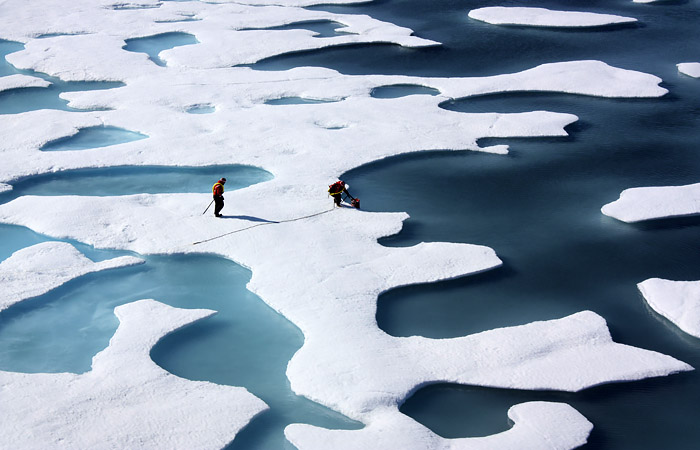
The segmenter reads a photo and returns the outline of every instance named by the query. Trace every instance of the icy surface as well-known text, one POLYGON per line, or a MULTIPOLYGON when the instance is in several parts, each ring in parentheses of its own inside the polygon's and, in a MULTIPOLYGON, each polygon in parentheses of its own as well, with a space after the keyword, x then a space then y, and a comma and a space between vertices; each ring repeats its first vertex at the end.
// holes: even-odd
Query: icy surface
POLYGON ((509 431, 490 436, 478 438, 444 439, 406 416, 397 411, 382 420, 356 431, 338 430, 329 430, 302 424, 289 426, 285 431, 287 437, 299 450, 308 450, 320 448, 330 448, 339 450, 365 448, 379 449, 418 448, 424 449, 481 450, 495 449, 512 450, 571 449, 585 444, 593 425, 573 408, 565 404, 546 402, 529 402, 516 405, 509 409, 508 418, 515 424, 509 431), (401 427, 387 427, 388 420, 394 423, 400 423, 401 427))
MULTIPOLYGON (((364 422, 367 428, 351 436, 396 449, 390 435, 410 448, 420 444, 449 445, 398 412, 398 406, 419 386, 444 381, 499 387, 576 391, 603 383, 666 375, 692 368, 668 356, 612 342, 604 320, 591 312, 453 339, 396 338, 378 329, 375 316, 378 294, 394 287, 454 278, 501 266, 494 250, 478 245, 431 242, 403 248, 381 247, 376 239, 400 232, 406 213, 369 213, 351 208, 332 208, 325 187, 349 169, 390 156, 430 150, 481 150, 505 154, 507 146, 478 147, 477 140, 486 137, 566 136, 565 127, 578 119, 572 114, 543 111, 509 114, 464 114, 439 108, 442 102, 456 98, 505 92, 538 91, 609 97, 661 97, 667 92, 654 75, 612 67, 596 60, 545 64, 517 73, 475 78, 433 78, 402 76, 348 76, 329 69, 305 67, 271 73, 232 65, 252 63, 274 55, 331 46, 378 42, 420 47, 437 43, 411 35, 411 30, 359 15, 337 14, 294 7, 322 3, 310 0, 277 5, 278 1, 221 2, 126 2, 76 0, 68 7, 61 1, 8 0, 0 4, 0 11, 17 19, 0 31, 0 38, 22 41, 26 48, 6 58, 18 68, 36 70, 67 80, 116 80, 126 84, 122 88, 61 94, 76 111, 41 110, 0 116, 0 128, 29 130, 4 136, 0 144, 0 182, 9 183, 24 177, 71 169, 136 165, 175 165, 246 164, 264 168, 275 176, 272 180, 227 194, 223 220, 201 213, 212 197, 207 194, 142 194, 113 197, 81 196, 24 196, 0 206, 0 222, 23 225, 47 235, 72 238, 102 248, 117 248, 143 253, 215 253, 252 269, 251 290, 304 331, 304 345, 289 363, 287 373, 294 391, 364 422), (95 126, 117 127, 147 135, 150 139, 79 151, 41 152, 41 145, 95 126), (158 67, 145 54, 124 51, 125 39, 177 32, 193 34, 199 43, 160 52, 167 67, 158 67), (347 35, 318 39, 308 30, 256 30, 304 21, 325 21, 344 23, 347 35), (376 99, 370 93, 377 87, 408 84, 437 89, 440 95, 376 99), (265 101, 292 97, 335 100, 311 105, 267 105, 265 101), (212 105, 212 115, 186 114, 193 105, 212 105)), ((3 414, 0 435, 14 446, 51 448, 64 436, 78 447, 223 447, 264 405, 244 390, 182 380, 159 369, 148 357, 149 348, 164 334, 211 313, 176 310, 149 300, 117 308, 122 323, 109 348, 95 357, 92 371, 83 375, 1 374, 3 414), (32 398, 42 398, 45 408, 37 409, 32 398)), ((510 410, 516 425, 511 431, 488 438, 454 442, 469 448, 499 445, 523 448, 573 448, 586 440, 591 424, 566 405, 527 403, 510 410)), ((301 448, 341 448, 350 444, 344 432, 290 425, 286 434, 301 448)))
POLYGON ((170 307, 152 300, 143 300, 115 308, 115 312, 121 323, 108 347, 93 358, 92 370, 84 374, 28 374, 0 372, 0 402, 3 419, 0 447, 31 449, 62 448, 84 448, 99 449, 132 448, 168 449, 177 448, 221 448, 234 439, 236 433, 253 417, 265 409, 265 404, 244 389, 182 379, 164 371, 150 359, 149 352, 159 339, 176 329, 214 314, 211 310, 185 310, 170 307))
MULTIPOLYGON (((478 149, 477 139, 486 137, 566 136, 564 127, 577 119, 575 115, 542 111, 512 114, 466 114, 447 111, 437 105, 449 99, 494 93, 528 91, 555 92, 608 97, 658 97, 668 92, 659 86, 661 79, 648 74, 615 68, 596 60, 546 64, 518 73, 476 78, 429 78, 398 76, 347 76, 324 68, 300 68, 282 72, 259 72, 246 68, 150 72, 150 68, 133 67, 126 87, 99 91, 62 93, 73 108, 111 110, 80 113, 44 110, 17 115, 0 115, 0 126, 7 129, 32 128, 34 133, 27 135, 11 134, 0 143, 0 154, 7 163, 0 166, 0 182, 45 172, 77 168, 122 165, 202 165, 213 160, 220 164, 247 164, 260 166, 276 175, 275 185, 285 185, 287 176, 301 170, 305 176, 293 176, 294 189, 307 191, 306 197, 318 200, 318 188, 349 169, 384 157, 412 151, 436 149, 478 149), (112 146, 108 150, 100 149, 65 152, 60 156, 38 150, 47 142, 76 134, 79 129, 97 126, 113 126, 148 135, 150 139, 112 146), (374 99, 369 95, 375 87, 398 84, 422 85, 439 90, 441 95, 404 97, 396 99, 374 99), (266 100, 290 96, 346 100, 310 107, 306 105, 264 105, 266 100), (218 112, 205 116, 178 114, 192 105, 203 103, 215 105, 218 112), (333 152, 309 152, 313 148, 334 148, 352 154, 354 158, 337 158, 333 152), (206 149, 206 155, 191 152, 192 148, 206 149), (309 170, 309 158, 313 158, 314 171, 309 170), (239 128, 248 130, 244 136, 238 133, 239 128)), ((56 66, 64 67, 63 58, 56 57, 49 60, 56 66)), ((507 147, 496 146, 486 150, 503 153, 507 147)), ((138 55, 116 48, 117 54, 138 55)))
POLYGON ((677 65, 679 71, 684 74, 696 78, 700 78, 700 62, 693 62, 691 63, 681 63, 677 65))
POLYGON ((41 78, 18 74, 0 77, 0 92, 1 92, 13 89, 31 87, 47 87, 51 85, 51 83, 41 78))
POLYGON ((653 278, 638 284, 639 288, 650 307, 673 323, 685 332, 696 337, 700 338, 700 281, 676 281, 653 278))
POLYGON ((647 220, 694 215, 700 214, 700 183, 682 186, 642 187, 626 189, 622 192, 619 199, 602 207, 602 212, 606 215, 625 222, 635 222, 647 220))
POLYGON ((615 15, 570 11, 556 11, 543 8, 527 7, 486 7, 473 10, 468 13, 470 18, 497 25, 516 25, 542 27, 591 27, 630 23, 637 22, 635 18, 624 17, 615 15))
POLYGON ((14 304, 23 300, 41 295, 77 277, 93 272, 144 263, 142 259, 128 256, 121 257, 95 263, 84 256, 70 244, 59 242, 46 242, 23 249, 16 252, 0 264, 0 311, 6 309, 14 304))

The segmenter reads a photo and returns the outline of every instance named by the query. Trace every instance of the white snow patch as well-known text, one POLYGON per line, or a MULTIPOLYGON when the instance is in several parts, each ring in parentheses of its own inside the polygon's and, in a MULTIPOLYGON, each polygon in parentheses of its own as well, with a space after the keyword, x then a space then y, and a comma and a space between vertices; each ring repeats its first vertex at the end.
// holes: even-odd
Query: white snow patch
POLYGON ((112 449, 117 448, 138 448, 161 449, 184 448, 219 449, 226 446, 253 417, 266 409, 266 405, 243 388, 217 385, 212 383, 186 380, 166 372, 150 359, 150 350, 162 337, 184 326, 212 315, 215 311, 177 309, 152 300, 141 300, 115 308, 120 324, 108 347, 93 358, 92 370, 84 374, 26 374, 0 371, 0 390, 4 412, 0 428, 0 447, 29 449, 66 448, 112 449))
POLYGON ((544 27, 565 27, 569 28, 584 27, 594 27, 633 23, 638 19, 614 15, 587 12, 565 11, 556 11, 543 8, 529 7, 485 7, 469 11, 470 18, 493 24, 500 25, 514 25, 544 27))
POLYGON ((692 77, 696 78, 700 78, 700 62, 693 62, 689 63, 681 63, 677 65, 679 72, 692 77))
POLYGON ((5 183, 0 183, 0 193, 8 192, 13 190, 13 186, 5 183))
POLYGON ((700 183, 682 186, 642 187, 626 189, 620 195, 619 199, 603 206, 601 210, 604 214, 625 222, 635 222, 654 219, 688 216, 700 214, 700 183))
POLYGON ((19 74, 0 77, 0 92, 1 92, 13 89, 33 87, 47 87, 51 85, 51 83, 41 78, 19 74))
POLYGON ((330 430, 303 424, 291 424, 285 430, 285 436, 300 450, 312 450, 320 448, 331 448, 337 450, 366 449, 387 450, 415 448, 441 450, 530 450, 553 449, 564 450, 576 448, 586 443, 593 426, 589 421, 569 405, 550 402, 530 402, 515 405, 508 410, 508 417, 514 424, 510 430, 487 437, 452 439, 442 438, 414 420, 396 411, 392 414, 374 422, 360 430, 330 430))
POLYGON ((685 332, 700 339, 700 281, 676 281, 653 278, 638 284, 639 289, 650 306, 655 311, 665 317, 685 332))
POLYGON ((144 263, 142 259, 129 256, 125 256, 95 263, 87 258, 70 244, 61 242, 45 242, 22 249, 16 252, 0 264, 0 311, 5 309, 23 300, 41 295, 73 279, 86 274, 116 268, 144 263))

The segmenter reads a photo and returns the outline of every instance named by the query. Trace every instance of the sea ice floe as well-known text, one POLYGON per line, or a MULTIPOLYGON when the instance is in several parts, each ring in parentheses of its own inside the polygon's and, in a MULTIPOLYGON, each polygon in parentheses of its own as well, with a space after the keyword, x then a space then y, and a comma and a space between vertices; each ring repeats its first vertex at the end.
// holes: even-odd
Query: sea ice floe
MULTIPOLYGON (((0 167, 0 182, 44 172, 77 168, 122 165, 160 165, 247 164, 263 166, 283 180, 286 173, 294 176, 294 184, 304 183, 306 175, 300 176, 298 171, 308 172, 309 184, 317 186, 358 165, 401 153, 434 149, 478 149, 477 140, 484 137, 566 136, 564 127, 577 119, 575 115, 540 111, 514 114, 470 114, 447 111, 439 105, 450 99, 495 93, 529 91, 554 92, 610 97, 656 97, 666 94, 657 76, 615 68, 596 60, 543 64, 519 73, 473 78, 434 78, 395 76, 349 76, 324 68, 302 68, 280 72, 262 72, 244 68, 195 70, 140 74, 138 65, 126 81, 128 86, 98 91, 69 92, 62 94, 72 108, 101 110, 82 113, 50 110, 0 116, 0 126, 9 129, 32 129, 33 133, 8 135, 0 144, 0 151, 6 163, 0 167), (148 135, 150 139, 111 146, 108 152, 102 149, 62 152, 61 158, 37 150, 47 142, 76 134, 79 129, 97 126, 119 127, 148 135), (374 99, 370 93, 378 86, 409 84, 429 87, 441 91, 437 96, 410 96, 393 99, 374 99), (337 99, 342 101, 313 105, 265 105, 266 100, 283 97, 337 99), (206 116, 178 114, 193 104, 209 104, 216 107, 216 114, 206 116), (320 127, 316 124, 344 125, 342 131, 320 127)), ((65 60, 51 59, 57 71, 63 71, 65 60)), ((504 146, 489 148, 502 153, 504 146)))
POLYGON ((46 62, 56 58, 65 60, 61 68, 51 64, 63 80, 76 80, 97 79, 108 81, 125 79, 129 73, 149 74, 164 70, 155 65, 145 54, 128 52, 104 52, 99 49, 122 48, 128 39, 160 35, 166 33, 186 33, 196 37, 198 44, 179 47, 161 52, 160 56, 168 65, 205 68, 222 67, 253 63, 265 58, 281 54, 341 45, 376 43, 391 43, 409 47, 435 46, 437 42, 411 35, 411 30, 364 15, 350 14, 335 14, 323 11, 314 11, 290 5, 253 6, 240 3, 216 4, 209 2, 155 2, 156 8, 145 10, 115 10, 103 8, 99 3, 87 0, 75 0, 71 8, 63 8, 55 2, 45 1, 43 14, 16 0, 11 0, 0 6, 0 14, 13 16, 18 23, 3 32, 3 38, 23 42, 30 53, 35 53, 36 58, 31 59, 25 51, 8 55, 6 59, 18 68, 33 66, 39 71, 47 73, 46 62), (331 21, 344 24, 347 34, 321 39, 315 38, 313 32, 306 30, 238 30, 249 28, 273 27, 303 21, 331 21), (42 39, 31 39, 38 34, 48 34, 58 30, 71 31, 71 35, 64 34, 42 39), (182 17, 183 11, 192 14, 201 20, 172 22, 173 17, 182 17), (72 14, 77 9, 82 10, 82 14, 72 14), (88 14, 92 20, 83 20, 88 14))
POLYGON ((565 28, 594 27, 634 23, 638 19, 614 15, 587 12, 567 11, 556 11, 543 8, 529 7, 498 7, 487 7, 471 10, 468 14, 470 18, 497 25, 514 25, 544 27, 561 27, 565 28))
POLYGON ((603 206, 601 210, 604 214, 625 222, 635 222, 647 220, 695 215, 700 214, 700 183, 680 186, 644 187, 626 189, 620 195, 619 199, 603 206))
POLYGON ((51 83, 41 78, 19 74, 0 77, 0 92, 1 92, 13 89, 33 87, 47 87, 51 85, 51 83))
POLYGON ((114 309, 120 324, 108 347, 93 358, 92 370, 83 374, 26 374, 0 371, 0 408, 3 418, 0 428, 0 448, 42 449, 50 448, 88 448, 95 449, 138 448, 161 449, 184 448, 219 449, 231 442, 237 433, 256 415, 266 409, 266 404, 243 388, 217 385, 212 383, 186 380, 166 372, 150 359, 150 350, 162 337, 184 326, 214 314, 212 310, 188 310, 173 308, 153 300, 140 300, 114 309))
POLYGON ((305 335, 304 345, 290 361, 287 372, 294 391, 369 424, 391 407, 395 408, 417 387, 431 382, 446 381, 496 387, 575 391, 607 382, 639 379, 692 369, 687 365, 668 356, 611 342, 604 319, 587 311, 563 319, 489 331, 468 337, 438 340, 420 337, 400 338, 387 335, 376 326, 376 304, 379 293, 403 285, 436 281, 488 270, 502 263, 488 247, 446 243, 425 243, 403 248, 389 248, 378 245, 377 238, 398 232, 406 215, 367 213, 349 208, 319 210, 324 213, 299 221, 290 209, 277 206, 274 198, 292 194, 281 191, 271 197, 269 189, 255 192, 263 183, 228 195, 237 214, 227 220, 201 217, 200 207, 208 203, 208 195, 192 194, 139 195, 118 197, 46 197, 24 196, 0 207, 0 221, 21 224, 48 234, 64 234, 99 247, 125 248, 144 253, 195 252, 217 253, 252 269, 253 275, 248 287, 298 326, 305 335), (246 216, 278 221, 235 233, 251 225, 246 216), (289 263, 304 254, 304 266, 289 263), (192 241, 212 239, 195 246, 192 241))
POLYGON ((6 309, 14 304, 23 300, 41 295, 69 281, 85 274, 143 263, 142 259, 129 256, 115 258, 95 263, 84 256, 74 247, 70 244, 61 242, 45 242, 19 250, 0 264, 0 311, 6 309))
MULTIPOLYGON (((666 93, 658 77, 593 61, 550 63, 517 73, 474 78, 437 78, 398 76, 352 76, 313 66, 273 72, 232 66, 288 52, 357 43, 381 42, 420 47, 437 43, 411 35, 410 30, 360 15, 335 14, 289 6, 353 1, 298 0, 279 7, 279 0, 121 3, 89 0, 32 2, 7 0, 0 4, 0 13, 16 19, 0 31, 0 38, 22 41, 26 48, 7 57, 12 64, 69 80, 119 80, 126 86, 107 90, 63 93, 72 108, 102 110, 85 112, 46 110, 0 115, 0 128, 29 130, 4 136, 0 144, 0 182, 70 169, 143 165, 197 166, 244 163, 269 170, 274 179, 227 194, 222 220, 201 213, 212 198, 206 194, 143 194, 112 197, 80 196, 23 196, 0 206, 0 222, 24 225, 50 236, 68 237, 102 248, 133 250, 143 254, 213 253, 235 261, 252 270, 249 288, 301 329, 306 339, 286 370, 294 391, 364 422, 368 431, 359 438, 387 444, 390 435, 415 448, 411 437, 443 446, 433 435, 398 412, 398 405, 419 386, 443 381, 525 389, 579 390, 602 383, 669 374, 691 368, 668 356, 613 343, 603 319, 588 311, 557 320, 495 330, 455 339, 400 338, 389 336, 376 326, 377 295, 394 287, 459 277, 500 267, 501 261, 489 247, 452 243, 425 243, 403 248, 384 248, 376 239, 400 232, 406 213, 372 213, 333 206, 325 191, 343 172, 380 159, 411 152, 437 150, 481 150, 504 153, 506 146, 480 148, 476 142, 483 137, 566 136, 565 127, 578 119, 572 114, 538 111, 513 114, 467 114, 441 109, 440 103, 456 98, 507 92, 536 91, 611 97, 659 97, 666 93), (79 151, 40 152, 43 144, 100 125, 138 131, 150 139, 79 151), (124 51, 124 40, 170 32, 191 33, 200 43, 160 52, 168 67, 155 66, 145 54, 124 51), (345 24, 353 34, 319 39, 306 30, 241 30, 276 26, 307 20, 326 20, 345 24), (377 99, 370 95, 376 87, 405 84, 435 88, 440 94, 377 99), (288 97, 327 99, 333 103, 270 105, 265 101, 288 97), (186 114, 188 106, 210 104, 216 114, 186 114)), ((51 448, 65 435, 80 447, 208 447, 221 447, 264 406, 244 390, 182 380, 159 369, 148 357, 148 349, 162 335, 211 312, 182 312, 151 301, 121 306, 117 311, 123 321, 109 348, 95 357, 92 371, 82 375, 1 374, 0 404, 8 410, 0 424, 0 437, 17 446, 51 448), (42 398, 46 407, 37 409, 27 398, 42 398)), ((470 448, 522 439, 517 448, 537 448, 554 433, 558 448, 572 448, 584 441, 591 425, 569 407, 548 404, 513 408, 514 430, 492 437, 469 442, 470 448)), ((336 441, 344 432, 290 426, 286 435, 306 448, 336 441)))
POLYGON ((694 62, 690 63, 681 63, 677 65, 679 72, 692 77, 696 78, 700 78, 700 62, 694 62))
POLYGON ((700 339, 700 281, 676 281, 653 278, 638 284, 639 289, 652 309, 669 320, 685 332, 700 339))
POLYGON ((307 342, 289 364, 288 373, 294 391, 329 405, 350 416, 371 424, 389 406, 398 406, 418 387, 433 383, 445 382, 514 389, 578 391, 592 386, 617 381, 628 381, 692 370, 687 364, 665 355, 612 342, 604 319, 591 312, 582 312, 562 319, 532 323, 524 326, 498 329, 460 338, 435 340, 421 337, 398 338, 388 337, 364 324, 364 350, 359 350, 344 344, 360 326, 336 321, 333 332, 316 333, 306 329, 307 342), (343 352, 331 354, 341 348, 343 352))
POLYGON ((375 422, 360 430, 330 430, 303 424, 290 425, 285 430, 285 436, 300 450, 312 450, 320 448, 330 448, 339 450, 366 449, 386 450, 415 448, 441 450, 486 450, 490 449, 509 450, 573 449, 585 444, 593 425, 573 408, 566 404, 547 402, 529 402, 515 405, 508 410, 508 417, 514 424, 510 430, 487 437, 452 439, 445 439, 397 411, 383 420, 375 422), (387 422, 391 423, 392 427, 387 427, 387 422))

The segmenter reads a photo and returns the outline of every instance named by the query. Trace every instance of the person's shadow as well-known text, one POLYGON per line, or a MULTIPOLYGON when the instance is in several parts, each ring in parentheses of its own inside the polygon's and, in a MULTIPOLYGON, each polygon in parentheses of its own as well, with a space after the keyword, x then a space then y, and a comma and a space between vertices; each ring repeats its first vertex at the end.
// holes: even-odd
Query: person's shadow
POLYGON ((269 220, 256 217, 243 215, 235 216, 222 215, 220 218, 227 219, 234 219, 245 220, 254 222, 273 223, 278 223, 275 221, 269 220))

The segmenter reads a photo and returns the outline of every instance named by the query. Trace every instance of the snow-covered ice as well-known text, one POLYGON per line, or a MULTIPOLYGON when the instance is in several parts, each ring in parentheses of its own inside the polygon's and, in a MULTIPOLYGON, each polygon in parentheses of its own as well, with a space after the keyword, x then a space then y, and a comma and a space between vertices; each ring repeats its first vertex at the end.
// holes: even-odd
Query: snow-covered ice
POLYGON ((665 317, 685 332, 700 339, 700 281, 676 281, 653 278, 638 284, 639 289, 650 306, 655 311, 665 317))
MULTIPOLYGON (((643 187, 627 189, 622 192, 618 200, 603 206, 602 213, 622 221, 630 222, 688 216, 700 214, 700 183, 682 186, 643 187)), ((653 278, 638 284, 639 288, 650 307, 689 334, 700 338, 700 281, 675 281, 653 278)))
POLYGON ((47 87, 51 85, 51 83, 41 78, 26 75, 17 74, 1 77, 0 78, 0 92, 14 89, 32 87, 47 87))
POLYGON ((41 295, 73 279, 86 274, 100 271, 143 263, 142 259, 129 256, 125 256, 95 263, 84 256, 70 244, 59 242, 45 242, 17 251, 7 259, 0 263, 0 311, 5 309, 20 301, 41 295))
POLYGON ((700 62, 691 62, 689 63, 683 63, 677 64, 678 70, 682 73, 689 76, 696 78, 700 78, 700 62))
MULTIPOLYGON (((65 234, 100 247, 107 244, 146 253, 203 252, 218 253, 251 268, 253 274, 249 288, 301 328, 305 337, 304 345, 291 360, 287 372, 294 391, 370 425, 377 421, 389 424, 398 405, 418 387, 438 380, 497 387, 575 391, 607 382, 631 380, 689 370, 690 366, 665 355, 613 343, 602 317, 586 311, 563 319, 489 331, 462 338, 436 340, 421 337, 393 338, 377 328, 375 319, 377 296, 382 292, 401 285, 434 281, 484 271, 501 264, 493 251, 485 247, 464 244, 426 243, 404 248, 381 247, 375 239, 398 232, 406 215, 367 213, 347 208, 336 209, 306 220, 260 226, 237 234, 229 232, 249 226, 247 220, 202 218, 198 206, 207 202, 208 196, 197 194, 165 194, 116 197, 22 197, 0 207, 0 218, 50 233, 65 234), (303 267, 287 263, 301 253, 306 258, 303 267), (223 237, 192 246, 192 236, 202 239, 223 237), (100 217, 99 227, 94 225, 94 216, 100 217), (34 216, 26 211, 43 211, 34 216)), ((258 200, 242 197, 252 189, 232 192, 237 213, 278 221, 292 218, 262 207, 262 196, 258 200)))
POLYGON ((510 430, 490 436, 477 438, 447 439, 440 437, 423 426, 397 411, 385 419, 395 423, 401 423, 400 427, 393 426, 387 427, 386 421, 378 421, 360 430, 353 431, 343 430, 329 430, 302 424, 291 425, 285 431, 286 436, 299 450, 311 450, 321 448, 331 448, 339 450, 348 450, 361 448, 386 449, 410 448, 456 450, 484 450, 495 449, 510 450, 573 449, 585 444, 593 425, 569 405, 549 402, 529 402, 515 405, 508 410, 508 418, 515 424, 510 430))
POLYGON ((215 311, 177 309, 152 300, 142 300, 115 308, 115 312, 121 323, 108 347, 93 358, 92 370, 84 374, 25 374, 0 371, 0 410, 3 416, 0 447, 44 450, 48 448, 84 448, 99 449, 132 448, 167 449, 178 448, 223 448, 250 419, 266 409, 266 405, 243 388, 182 379, 163 370, 150 359, 150 350, 162 337, 184 326, 212 315, 215 311))
POLYGON ((637 19, 628 17, 606 14, 572 11, 555 11, 544 8, 528 7, 502 7, 487 7, 471 10, 468 14, 470 18, 496 25, 513 25, 543 27, 560 27, 567 28, 594 27, 634 23, 637 19))
POLYGON ((680 186, 642 187, 626 189, 620 195, 619 199, 603 206, 601 210, 604 214, 625 222, 635 222, 647 220, 695 215, 700 214, 700 183, 680 186))
MULTIPOLYGON (((476 141, 485 137, 566 136, 565 127, 578 119, 572 114, 538 111, 510 114, 467 114, 444 110, 439 104, 457 98, 506 92, 557 92, 615 98, 660 97, 666 93, 658 77, 589 60, 545 64, 517 73, 471 78, 434 78, 393 75, 353 76, 322 68, 304 67, 283 71, 257 71, 249 67, 230 67, 289 52, 360 43, 393 43, 414 48, 438 44, 412 35, 410 30, 365 16, 306 10, 299 6, 350 1, 300 0, 280 7, 277 0, 200 2, 123 2, 76 0, 67 7, 65 2, 8 0, 0 4, 0 13, 17 19, 0 31, 0 38, 21 41, 25 48, 6 57, 13 65, 68 80, 122 81, 125 87, 61 94, 76 111, 40 110, 0 116, 0 129, 25 129, 0 140, 0 181, 8 185, 24 177, 73 169, 135 165, 180 165, 243 164, 261 167, 274 175, 272 180, 226 194, 225 221, 200 214, 212 198, 206 194, 143 194, 114 197, 78 196, 24 196, 0 206, 0 222, 22 225, 47 235, 146 254, 215 253, 252 270, 249 289, 303 330, 305 343, 288 364, 287 374, 295 392, 361 421, 367 426, 361 431, 334 431, 292 424, 285 433, 299 448, 341 448, 364 439, 376 448, 397 448, 390 435, 409 448, 424 443, 435 446, 541 448, 544 441, 556 448, 573 448, 585 441, 592 425, 569 406, 534 402, 515 406, 509 413, 517 425, 506 433, 474 440, 444 441, 398 412, 398 405, 422 385, 445 381, 506 388, 576 391, 604 383, 661 376, 693 368, 671 357, 613 342, 603 318, 591 312, 453 339, 392 338, 376 326, 377 295, 395 287, 461 277, 502 265, 494 250, 479 245, 433 242, 402 248, 382 247, 376 239, 400 232, 406 213, 370 213, 349 208, 332 209, 325 187, 347 170, 390 156, 430 150, 475 150, 506 153, 506 145, 480 148, 476 141), (43 144, 94 126, 111 126, 145 134, 149 138, 103 148, 55 152, 40 151, 43 144), (155 66, 145 54, 124 51, 125 40, 173 32, 193 34, 199 43, 161 51, 166 67, 155 66), (344 35, 319 39, 307 30, 251 31, 314 19, 347 24, 344 35), (400 83, 437 89, 440 95, 377 99, 370 96, 374 88, 400 83), (290 97, 335 100, 311 105, 267 105, 265 101, 290 97), (211 115, 186 114, 189 107, 206 104, 215 108, 211 115), (254 229, 246 216, 275 222, 257 223, 254 229)), ((148 357, 148 351, 161 336, 212 312, 177 310, 148 300, 118 307, 121 324, 108 349, 95 356, 92 371, 82 375, 0 374, 5 421, 0 422, 0 439, 30 448, 53 447, 61 437, 75 447, 126 447, 138 442, 171 448, 222 447, 265 405, 243 389, 182 380, 159 369, 148 357), (39 409, 27 399, 42 397, 46 407, 39 409)))
MULTIPOLYGON (((301 68, 280 72, 260 72, 247 68, 142 72, 138 65, 125 80, 127 86, 107 90, 62 93, 72 108, 100 110, 81 113, 47 110, 0 116, 0 125, 9 129, 33 129, 35 133, 9 135, 0 144, 0 152, 7 163, 0 166, 0 182, 41 173, 77 168, 122 165, 203 165, 208 163, 253 165, 265 168, 276 176, 275 184, 284 183, 288 173, 293 175, 294 190, 307 185, 308 198, 317 198, 316 190, 339 174, 359 165, 401 153, 434 149, 479 149, 475 141, 483 137, 565 136, 564 127, 577 119, 575 115, 542 111, 512 114, 465 114, 448 111, 439 107, 440 103, 455 98, 506 92, 539 91, 610 97, 658 97, 667 93, 658 77, 634 71, 615 68, 599 61, 577 61, 541 65, 518 73, 474 78, 432 78, 397 76, 349 76, 324 68, 301 68), (116 127, 145 134, 150 138, 100 149, 63 152, 59 155, 38 150, 47 142, 76 134, 79 129, 104 125, 116 127), (435 96, 411 96, 395 99, 374 99, 369 95, 375 87, 397 84, 415 84, 438 89, 442 94, 435 96), (266 100, 294 96, 304 98, 345 100, 315 105, 265 105, 266 100), (197 117, 181 113, 193 105, 204 103, 216 106, 216 113, 197 117), (334 152, 309 153, 311 147, 340 149, 354 158, 338 158, 334 152), (206 149, 206 156, 191 152, 192 148, 206 149)), ((59 58, 51 58, 60 73, 71 64, 59 58)), ((489 151, 504 152, 507 146, 492 146, 489 151)), ((135 55, 116 46, 115 52, 135 55)))

